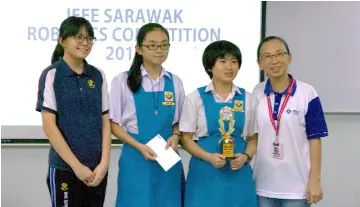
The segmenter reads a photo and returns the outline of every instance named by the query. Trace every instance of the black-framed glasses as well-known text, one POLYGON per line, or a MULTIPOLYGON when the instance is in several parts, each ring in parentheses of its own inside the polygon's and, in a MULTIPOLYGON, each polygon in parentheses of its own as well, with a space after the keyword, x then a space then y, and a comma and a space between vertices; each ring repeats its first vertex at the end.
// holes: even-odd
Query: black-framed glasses
POLYGON ((73 36, 73 37, 76 43, 81 43, 85 40, 86 40, 88 44, 94 44, 96 40, 96 38, 94 37, 87 37, 80 35, 77 35, 73 36))
POLYGON ((170 46, 170 44, 168 43, 164 44, 157 45, 157 44, 142 45, 140 46, 144 46, 146 47, 150 50, 154 50, 153 51, 158 49, 159 48, 162 50, 168 50, 170 46))
POLYGON ((259 59, 262 60, 266 60, 264 61, 269 62, 273 60, 273 58, 279 59, 283 59, 285 55, 288 55, 288 52, 277 52, 279 53, 271 54, 266 54, 260 57, 259 59))

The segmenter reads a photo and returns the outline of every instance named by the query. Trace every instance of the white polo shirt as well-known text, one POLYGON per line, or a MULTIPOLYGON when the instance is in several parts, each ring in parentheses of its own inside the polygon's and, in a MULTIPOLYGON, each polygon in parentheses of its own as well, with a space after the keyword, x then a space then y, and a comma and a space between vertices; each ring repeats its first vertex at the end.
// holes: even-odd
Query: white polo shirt
POLYGON ((269 81, 258 84, 254 89, 252 94, 253 98, 257 105, 256 110, 256 130, 258 133, 258 149, 254 164, 254 176, 256 184, 257 195, 266 197, 284 199, 305 199, 310 172, 310 162, 309 139, 318 138, 328 136, 328 132, 320 100, 314 88, 308 84, 295 79, 294 89, 285 108, 280 121, 279 137, 279 141, 283 146, 282 151, 283 159, 277 159, 272 157, 273 149, 273 143, 277 134, 270 120, 266 94, 270 94, 271 104, 273 108, 273 113, 276 118, 277 116, 285 97, 287 90, 282 93, 277 93, 272 90, 269 81))

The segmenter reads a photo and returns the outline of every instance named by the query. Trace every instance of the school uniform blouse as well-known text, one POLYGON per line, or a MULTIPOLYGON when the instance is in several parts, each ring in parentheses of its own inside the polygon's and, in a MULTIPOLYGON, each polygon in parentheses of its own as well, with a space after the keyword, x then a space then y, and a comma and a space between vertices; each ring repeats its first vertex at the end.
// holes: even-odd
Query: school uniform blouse
MULTIPOLYGON (((182 111, 179 127, 181 132, 193 132, 195 137, 194 136, 194 140, 198 140, 198 137, 208 136, 208 132, 204 107, 203 102, 197 89, 186 97, 182 111)), ((245 123, 243 132, 241 136, 245 137, 248 136, 252 136, 254 133, 254 116, 253 109, 255 106, 252 101, 248 92, 246 92, 245 105, 245 123)), ((225 100, 219 95, 215 92, 214 87, 212 82, 206 86, 205 92, 211 91, 216 102, 223 103, 231 103, 236 93, 241 93, 238 87, 237 88, 234 84, 231 92, 225 100)))
MULTIPOLYGON (((111 88, 109 100, 109 116, 112 121, 119 124, 126 130, 131 133, 138 134, 138 128, 136 112, 134 98, 132 92, 127 85, 128 71, 126 71, 121 73, 114 77, 111 84, 111 88)), ((185 94, 182 81, 179 77, 173 74, 171 75, 162 67, 160 75, 157 80, 152 80, 142 64, 141 68, 142 80, 142 86, 146 92, 157 91, 163 91, 165 83, 165 76, 172 78, 174 86, 175 94, 175 114, 173 124, 179 123, 179 118, 185 97, 185 94)), ((161 105, 163 100, 158 100, 161 96, 154 96, 156 102, 161 105)), ((149 104, 153 104, 151 101, 149 104)))

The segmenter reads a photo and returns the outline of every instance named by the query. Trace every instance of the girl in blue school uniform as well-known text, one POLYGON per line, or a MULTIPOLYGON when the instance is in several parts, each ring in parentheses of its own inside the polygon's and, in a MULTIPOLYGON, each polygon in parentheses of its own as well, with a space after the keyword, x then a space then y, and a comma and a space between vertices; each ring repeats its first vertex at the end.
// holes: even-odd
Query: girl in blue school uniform
POLYGON ((49 156, 49 169, 47 180, 52 206, 65 206, 74 207, 83 206, 102 207, 104 203, 107 181, 107 173, 109 161, 111 138, 110 123, 108 115, 108 89, 105 76, 102 71, 87 63, 85 59, 89 54, 95 41, 93 27, 85 18, 72 16, 64 20, 60 26, 58 43, 52 56, 51 65, 42 72, 39 82, 38 100, 36 110, 41 112, 44 131, 48 138, 51 145, 49 156))
POLYGON ((297 79, 288 73, 288 67, 291 62, 291 53, 288 45, 282 38, 274 36, 269 36, 262 41, 259 45, 257 54, 259 67, 264 71, 269 79, 257 85, 252 92, 253 99, 256 103, 256 122, 258 138, 258 152, 254 164, 254 176, 256 183, 256 189, 260 207, 308 207, 312 204, 319 202, 322 198, 321 175, 321 138, 328 136, 328 131, 320 100, 315 90, 312 86, 297 79))
POLYGON ((136 53, 129 71, 123 72, 113 78, 110 95, 110 114, 112 133, 118 138, 124 142, 119 162, 118 184, 116 206, 121 207, 182 207, 182 196, 183 170, 181 160, 166 172, 161 167, 155 160, 156 154, 145 144, 159 134, 167 141, 167 146, 177 150, 180 135, 178 127, 178 123, 183 101, 185 96, 182 81, 175 75, 165 70, 162 66, 168 56, 170 46, 168 31, 158 23, 148 23, 140 28, 137 37, 136 53))
MULTIPOLYGON (((242 88, 236 86, 233 82, 240 68, 242 61, 241 53, 238 47, 232 43, 227 41, 216 41, 207 46, 204 52, 202 60, 205 71, 212 81, 207 85, 199 88, 187 96, 184 103, 180 124, 180 130, 182 133, 182 145, 184 149, 192 155, 187 178, 185 194, 185 207, 202 207, 206 206, 227 207, 256 207, 257 203, 251 166, 248 164, 256 152, 256 141, 253 135, 253 122, 252 103, 247 92, 242 88), (224 107, 230 107, 231 109, 233 120, 235 120, 234 130, 231 135, 233 138, 235 156, 231 159, 227 159, 221 152, 219 143, 222 138, 220 130, 221 124, 219 124, 220 112, 224 107)), ((229 131, 228 122, 220 121, 224 123, 224 129, 229 131)))

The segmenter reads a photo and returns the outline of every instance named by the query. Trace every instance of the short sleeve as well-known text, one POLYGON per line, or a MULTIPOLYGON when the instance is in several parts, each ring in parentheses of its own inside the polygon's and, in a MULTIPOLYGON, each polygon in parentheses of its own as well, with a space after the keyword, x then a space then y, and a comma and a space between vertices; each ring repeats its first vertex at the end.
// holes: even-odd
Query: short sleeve
POLYGON ((246 112, 245 117, 246 123, 245 121, 244 131, 242 135, 242 136, 246 137, 247 136, 251 136, 255 134, 257 132, 256 127, 256 108, 257 104, 256 100, 253 95, 247 92, 246 93, 246 112))
POLYGON ((55 67, 54 69, 47 70, 49 69, 43 71, 40 77, 38 84, 38 95, 37 100, 36 111, 42 112, 40 111, 45 110, 51 112, 55 114, 57 113, 57 107, 54 89, 53 86, 56 71, 55 67))
POLYGON ((185 97, 185 93, 182 81, 181 80, 181 79, 174 75, 173 74, 174 80, 175 89, 176 95, 176 109, 174 118, 173 123, 174 124, 179 123, 180 117, 182 113, 183 106, 185 97))
POLYGON ((180 119, 179 129, 183 132, 196 132, 197 125, 197 121, 198 113, 196 103, 195 101, 196 97, 194 96, 198 95, 197 91, 196 91, 186 96, 186 97, 184 102, 180 119))
POLYGON ((103 115, 108 113, 109 111, 109 102, 108 97, 109 99, 108 90, 108 86, 106 77, 103 71, 100 70, 102 77, 102 113, 103 115))
POLYGON ((326 122, 321 103, 320 99, 317 94, 315 90, 312 88, 312 90, 310 94, 310 100, 308 104, 308 108, 305 116, 306 130, 307 138, 310 139, 319 138, 328 136, 328 130, 326 122))
POLYGON ((113 78, 112 83, 111 81, 111 86, 109 98, 109 117, 112 121, 121 125, 122 123, 122 112, 124 105, 122 101, 123 99, 124 92, 122 89, 122 82, 125 78, 123 73, 121 73, 113 78))
POLYGON ((258 115, 257 117, 258 111, 259 99, 260 99, 259 95, 264 93, 265 82, 263 82, 259 84, 255 86, 255 87, 250 95, 251 103, 252 107, 252 111, 253 115, 252 114, 253 119, 252 126, 251 126, 254 133, 255 134, 259 133, 258 132, 258 115))

